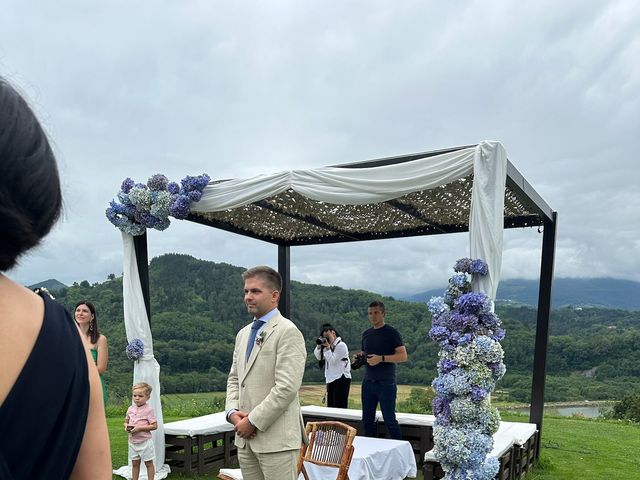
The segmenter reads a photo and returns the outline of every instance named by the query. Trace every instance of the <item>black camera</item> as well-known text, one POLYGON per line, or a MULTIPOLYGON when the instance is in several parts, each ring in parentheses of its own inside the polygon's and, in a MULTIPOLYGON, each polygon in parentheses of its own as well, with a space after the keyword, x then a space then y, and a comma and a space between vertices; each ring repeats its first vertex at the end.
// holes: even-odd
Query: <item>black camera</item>
POLYGON ((319 345, 328 344, 329 342, 329 341, 328 337, 324 336, 321 336, 316 339, 316 344, 319 345))
POLYGON ((351 364, 351 369, 357 370, 358 369, 365 365, 366 361, 366 356, 364 353, 360 352, 360 353, 355 354, 353 360, 351 364))

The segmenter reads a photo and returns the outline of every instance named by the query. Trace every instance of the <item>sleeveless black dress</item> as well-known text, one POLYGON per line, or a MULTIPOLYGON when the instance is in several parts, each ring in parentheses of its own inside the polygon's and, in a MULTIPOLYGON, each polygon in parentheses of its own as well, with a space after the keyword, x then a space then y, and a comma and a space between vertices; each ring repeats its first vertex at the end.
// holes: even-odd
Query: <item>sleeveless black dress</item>
POLYGON ((42 326, 32 351, 8 396, 0 407, 0 480, 47 479, 56 480, 67 479, 73 470, 83 437, 88 413, 89 389, 87 357, 75 324, 68 312, 44 293, 45 311, 42 326))

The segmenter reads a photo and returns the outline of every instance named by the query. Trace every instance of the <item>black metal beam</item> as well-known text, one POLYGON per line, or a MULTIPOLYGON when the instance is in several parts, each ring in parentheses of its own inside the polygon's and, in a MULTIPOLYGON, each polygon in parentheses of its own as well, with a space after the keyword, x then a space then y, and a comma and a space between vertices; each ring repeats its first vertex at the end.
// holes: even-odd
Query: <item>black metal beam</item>
MULTIPOLYGON (((364 241, 388 239, 439 234, 446 233, 455 233, 468 231, 468 225, 453 225, 448 227, 445 232, 436 231, 430 226, 420 226, 405 230, 386 232, 378 234, 370 233, 359 235, 358 241, 364 241)), ((286 245, 292 246, 315 245, 352 242, 355 241, 350 238, 346 238, 342 236, 327 236, 323 237, 299 238, 286 241, 286 245)))
POLYGON ((422 152, 391 157, 387 157, 345 164, 333 165, 330 167, 345 168, 364 168, 377 167, 403 163, 415 160, 453 152, 469 148, 473 148, 477 146, 476 144, 454 147, 426 152, 422 152))
POLYGON ((427 225, 439 231, 439 233, 447 233, 441 225, 433 222, 421 212, 412 206, 405 204, 394 199, 386 202, 385 203, 417 219, 423 221, 427 225))
POLYGON ((283 245, 283 241, 271 236, 266 236, 254 233, 254 232, 238 228, 224 221, 207 219, 190 213, 186 220, 189 221, 207 226, 217 228, 232 233, 278 245, 283 245))
POLYGON ((280 311, 283 316, 290 319, 291 309, 291 286, 290 263, 290 248, 287 246, 278 246, 278 270, 282 278, 282 289, 280 293, 279 308, 280 311))
POLYGON ((554 213, 551 208, 528 182, 509 160, 507 163, 507 172, 506 185, 522 200, 523 196, 537 212, 548 220, 551 220, 553 213, 554 213))
MULTIPOLYGON (((191 214, 186 220, 203 225, 220 229, 232 233, 278 245, 288 246, 326 244, 396 238, 403 238, 411 236, 420 236, 464 232, 469 230, 467 225, 435 225, 431 224, 402 231, 387 232, 383 234, 358 234, 357 237, 352 234, 347 237, 341 234, 318 237, 308 237, 284 240, 276 238, 241 229, 221 220, 210 220, 191 214)), ((504 229, 533 227, 543 225, 542 217, 535 215, 526 215, 517 217, 504 217, 504 229)))
POLYGON ((551 308, 551 296, 554 262, 557 225, 557 212, 552 212, 551 219, 545 220, 543 236, 539 294, 538 301, 536 336, 534 351, 533 377, 532 382, 530 416, 530 423, 536 423, 539 432, 538 437, 538 443, 541 437, 543 415, 547 352, 549 333, 549 320, 551 308))
POLYGON ((151 325, 150 297, 149 280, 148 256, 147 239, 147 233, 146 232, 141 235, 135 236, 133 237, 138 273, 142 290, 143 297, 149 323, 151 325))

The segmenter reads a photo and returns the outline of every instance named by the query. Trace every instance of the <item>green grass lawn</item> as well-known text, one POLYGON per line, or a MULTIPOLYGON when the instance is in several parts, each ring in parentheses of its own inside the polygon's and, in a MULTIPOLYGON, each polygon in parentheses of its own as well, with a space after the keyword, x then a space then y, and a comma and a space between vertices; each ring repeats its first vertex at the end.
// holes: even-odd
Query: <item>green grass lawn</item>
MULTIPOLYGON (((632 424, 614 421, 594 420, 574 418, 565 418, 545 417, 543 422, 541 462, 533 472, 527 476, 527 480, 640 480, 640 424, 632 424)), ((505 415, 505 420, 515 420, 505 415)))

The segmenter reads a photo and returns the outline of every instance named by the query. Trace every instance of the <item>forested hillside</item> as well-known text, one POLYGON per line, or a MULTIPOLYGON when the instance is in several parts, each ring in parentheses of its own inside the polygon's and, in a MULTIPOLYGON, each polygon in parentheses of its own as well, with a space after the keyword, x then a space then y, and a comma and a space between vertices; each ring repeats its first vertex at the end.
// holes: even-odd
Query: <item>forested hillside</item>
MULTIPOLYGON (((156 358, 161 366, 161 380, 164 392, 188 392, 224 390, 236 332, 249 321, 243 302, 241 272, 245 269, 227 264, 202 261, 186 255, 168 254, 152 260, 150 266, 152 325, 156 358)), ((552 311, 550 348, 547 363, 550 376, 546 394, 549 401, 618 398, 634 389, 640 390, 640 313, 621 310, 564 308, 552 311)), ((351 350, 359 349, 361 332, 369 326, 366 314, 367 303, 380 296, 370 292, 292 282, 292 320, 299 326, 307 341, 308 353, 305 382, 320 382, 324 379, 312 353, 320 325, 329 322, 336 326, 351 350)), ((84 281, 56 292, 59 301, 71 311, 77 300, 86 299, 96 304, 101 330, 109 337, 110 359, 108 378, 111 396, 127 395, 133 366, 124 353, 126 345, 122 308, 122 279, 111 275, 105 282, 91 285, 84 281)), ((397 368, 399 383, 429 385, 435 375, 438 347, 427 337, 431 320, 425 305, 381 297, 387 306, 387 322, 401 330, 410 360, 397 368)), ((497 310, 508 332, 503 343, 506 355, 507 374, 498 387, 507 390, 512 400, 527 401, 529 396, 535 327, 535 310, 529 307, 500 306, 497 310)), ((362 372, 354 373, 354 381, 359 382, 362 372)))

